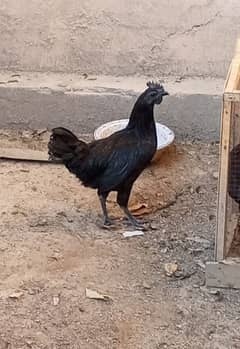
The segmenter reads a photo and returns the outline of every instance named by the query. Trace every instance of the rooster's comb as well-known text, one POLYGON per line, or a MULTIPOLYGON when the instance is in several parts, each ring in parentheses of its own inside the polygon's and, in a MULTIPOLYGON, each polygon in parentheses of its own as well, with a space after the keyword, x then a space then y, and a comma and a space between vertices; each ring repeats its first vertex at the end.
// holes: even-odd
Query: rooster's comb
POLYGON ((158 82, 150 81, 148 81, 146 85, 150 88, 157 89, 164 89, 162 85, 158 82))

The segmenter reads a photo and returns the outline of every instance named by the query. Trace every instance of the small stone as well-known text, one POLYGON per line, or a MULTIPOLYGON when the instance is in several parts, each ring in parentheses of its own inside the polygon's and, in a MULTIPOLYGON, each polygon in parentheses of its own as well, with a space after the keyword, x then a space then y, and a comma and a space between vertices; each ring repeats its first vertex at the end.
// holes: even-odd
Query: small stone
POLYGON ((221 302, 223 299, 224 298, 222 292, 221 292, 218 290, 210 289, 212 290, 208 290, 208 293, 211 295, 216 296, 214 297, 215 301, 221 302))
POLYGON ((207 333, 208 337, 210 337, 215 333, 216 329, 213 327, 209 329, 208 328, 207 333))
POLYGON ((204 262, 200 260, 196 261, 196 263, 201 269, 205 270, 206 267, 204 262))
POLYGON ((192 287, 196 289, 201 287, 197 284, 193 284, 193 286, 192 287))
POLYGON ((16 215, 20 213, 18 210, 15 210, 11 212, 12 215, 16 215))
POLYGON ((179 76, 181 77, 176 78, 175 82, 178 83, 183 82, 181 81, 185 78, 183 76, 179 76))
POLYGON ((158 230, 158 226, 152 223, 150 225, 150 229, 154 230, 158 230))
POLYGON ((213 177, 214 179, 218 179, 219 175, 218 172, 213 172, 213 177))
POLYGON ((209 289, 208 292, 209 294, 213 295, 217 295, 221 292, 219 290, 213 289, 209 289))
POLYGON ((152 288, 151 285, 150 285, 145 282, 143 284, 143 288, 147 289, 151 289, 152 288))
POLYGON ((165 342, 161 342, 163 343, 158 343, 157 348, 158 349, 164 349, 168 348, 168 344, 165 342))
POLYGON ((40 219, 34 222, 30 223, 30 226, 33 227, 44 226, 48 225, 48 221, 46 219, 40 218, 40 219))
POLYGON ((8 83, 16 83, 20 82, 16 79, 12 79, 8 80, 8 83))
POLYGON ((32 135, 32 131, 26 130, 25 129, 22 133, 22 137, 25 139, 29 139, 27 140, 32 139, 33 133, 32 135))
POLYGON ((195 190, 198 195, 201 191, 201 186, 200 185, 196 187, 195 190))
POLYGON ((14 292, 8 296, 10 299, 18 299, 23 296, 23 292, 17 291, 15 292, 14 292))
POLYGON ((167 244, 165 240, 160 240, 159 243, 159 247, 162 248, 166 248, 167 246, 167 244))
POLYGON ((209 221, 211 221, 215 219, 215 215, 214 214, 210 214, 209 217, 209 221))
POLYGON ((36 293, 37 292, 33 289, 29 289, 28 292, 29 295, 35 295, 36 293))
POLYGON ((87 77, 87 80, 92 81, 98 80, 97 79, 97 77, 93 77, 95 76, 91 77, 87 77))
POLYGON ((161 248, 161 253, 166 254, 168 252, 168 248, 166 247, 162 249, 161 248))
POLYGON ((59 304, 60 300, 59 296, 58 295, 54 295, 56 296, 53 296, 53 305, 56 306, 59 304))
POLYGON ((178 265, 175 263, 166 263, 164 266, 166 276, 170 277, 174 275, 177 271, 178 269, 178 265))
POLYGON ((34 344, 34 342, 30 340, 28 340, 27 339, 26 344, 28 348, 32 348, 34 344))

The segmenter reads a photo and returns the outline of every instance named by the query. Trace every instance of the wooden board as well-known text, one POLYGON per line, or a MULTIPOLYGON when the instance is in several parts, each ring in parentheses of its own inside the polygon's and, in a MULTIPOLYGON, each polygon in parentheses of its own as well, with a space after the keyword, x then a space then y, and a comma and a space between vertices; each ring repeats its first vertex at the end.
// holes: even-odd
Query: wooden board
POLYGON ((206 268, 206 286, 210 287, 227 288, 236 288, 236 289, 240 288, 240 259, 226 259, 228 260, 224 260, 221 262, 211 262, 207 263, 206 268))
POLYGON ((217 230, 215 242, 215 262, 207 263, 206 270, 206 282, 207 286, 216 287, 221 287, 240 288, 240 258, 234 259, 227 258, 234 236, 234 232, 238 218, 238 208, 228 194, 229 153, 233 146, 240 143, 240 55, 240 38, 237 43, 234 57, 231 63, 225 83, 224 89, 221 125, 220 165, 219 172, 218 195, 218 203, 217 230))
POLYGON ((225 84, 225 89, 223 90, 227 93, 231 93, 235 90, 237 89, 239 82, 240 63, 240 62, 239 58, 234 58, 231 63, 230 69, 229 70, 228 77, 225 84))
POLYGON ((238 89, 236 92, 228 93, 224 93, 224 101, 235 102, 240 102, 240 92, 238 89))
POLYGON ((233 91, 238 89, 240 81, 240 40, 239 38, 236 45, 234 57, 232 61, 229 69, 228 72, 224 88, 224 92, 228 93, 232 93, 233 91))
POLYGON ((59 161, 53 161, 48 159, 48 155, 47 152, 40 151, 28 149, 7 148, 1 148, 0 151, 0 159, 14 160, 17 161, 27 161, 40 162, 55 163, 59 163, 59 161))
POLYGON ((226 100, 223 104, 222 118, 221 133, 221 153, 219 182, 218 185, 218 208, 217 227, 217 231, 215 243, 215 256, 217 261, 224 259, 225 255, 225 236, 226 224, 227 202, 227 197, 228 175, 229 153, 230 140, 231 118, 231 102, 226 102, 226 100))

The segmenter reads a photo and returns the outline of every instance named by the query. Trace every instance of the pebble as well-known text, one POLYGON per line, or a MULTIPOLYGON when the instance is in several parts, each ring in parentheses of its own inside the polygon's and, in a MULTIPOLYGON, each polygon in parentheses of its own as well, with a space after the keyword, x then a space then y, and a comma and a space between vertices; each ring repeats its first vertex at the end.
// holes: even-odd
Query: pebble
POLYGON ((143 284, 143 288, 147 289, 151 289, 152 288, 151 285, 148 284, 144 282, 143 284))

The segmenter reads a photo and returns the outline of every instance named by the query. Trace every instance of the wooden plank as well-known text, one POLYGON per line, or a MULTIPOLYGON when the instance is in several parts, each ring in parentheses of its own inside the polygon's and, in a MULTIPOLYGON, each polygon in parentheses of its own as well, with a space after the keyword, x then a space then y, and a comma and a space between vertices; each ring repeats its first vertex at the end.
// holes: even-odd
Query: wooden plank
POLYGON ((240 88, 240 59, 240 37, 237 41, 235 49, 235 53, 234 60, 237 64, 238 61, 238 71, 236 73, 236 80, 234 88, 235 90, 239 90, 240 88))
POLYGON ((221 154, 220 161, 220 171, 218 187, 218 208, 217 227, 217 231, 215 245, 215 257, 217 261, 224 259, 225 255, 224 245, 225 241, 226 218, 227 208, 227 199, 228 175, 229 153, 230 138, 231 118, 231 102, 224 102, 223 105, 222 117, 221 134, 221 145, 220 150, 221 154))
POLYGON ((224 93, 224 101, 235 102, 240 102, 240 91, 238 90, 236 90, 231 93, 224 93))
POLYGON ((231 63, 228 70, 226 79, 224 85, 224 92, 228 92, 230 93, 233 91, 228 91, 227 87, 228 87, 229 82, 232 70, 232 63, 231 63))
POLYGON ((227 80, 226 80, 224 92, 231 93, 235 90, 237 89, 238 81, 239 83, 239 78, 240 62, 238 58, 236 59, 234 58, 231 63, 229 71, 227 80))
MULTIPOLYGON (((238 205, 230 198, 225 190, 221 185, 223 181, 225 186, 228 179, 228 163, 229 151, 236 145, 240 143, 240 117, 239 119, 240 111, 239 105, 240 99, 240 93, 236 89, 238 87, 240 76, 240 39, 239 39, 236 46, 234 58, 233 59, 229 70, 227 82, 225 87, 224 98, 224 109, 222 119, 222 129, 226 128, 226 134, 227 138, 222 140, 222 145, 221 145, 223 160, 221 158, 221 163, 219 193, 219 204, 220 216, 225 208, 225 219, 219 217, 218 234, 218 242, 222 249, 222 234, 224 237, 224 243, 223 254, 217 247, 217 259, 218 261, 227 256, 231 247, 238 221, 238 205), (226 196, 224 205, 221 201, 226 194, 226 196), (221 211, 220 205, 226 206, 221 211), (227 104, 232 102, 231 107, 227 104), (230 128, 228 131, 229 123, 230 121, 230 128), (229 111, 225 111, 226 107, 229 111), (225 117, 227 113, 229 117, 225 117), (225 149, 227 153, 225 155, 225 149), (221 178, 226 176, 226 178, 221 178), (225 235, 223 232, 224 229, 225 235)), ((222 133, 222 137, 224 137, 224 130, 222 133)))
POLYGON ((236 259, 232 260, 233 259, 225 260, 221 261, 223 262, 208 262, 206 266, 206 286, 210 287, 227 288, 240 288, 240 260, 236 259))
POLYGON ((238 38, 235 49, 235 56, 233 57, 238 58, 239 58, 240 61, 240 38, 238 38))
POLYGON ((227 75, 224 87, 224 91, 226 92, 230 92, 230 93, 237 89, 238 89, 240 80, 240 37, 237 41, 235 49, 234 56, 231 62, 227 75))
POLYGON ((61 161, 53 161, 48 159, 48 155, 47 152, 40 151, 28 149, 8 148, 1 148, 0 151, 0 159, 14 160, 17 161, 26 161, 41 162, 54 163, 58 163, 61 161))

